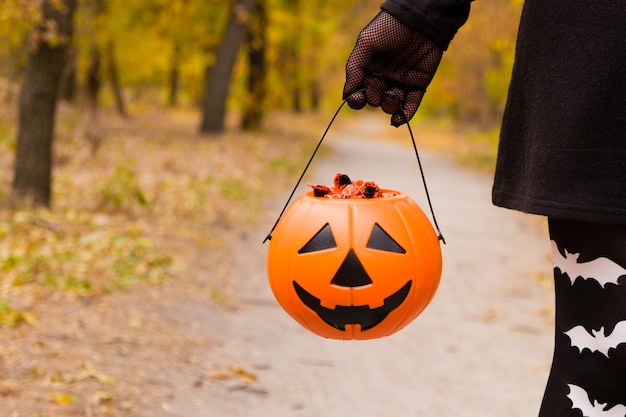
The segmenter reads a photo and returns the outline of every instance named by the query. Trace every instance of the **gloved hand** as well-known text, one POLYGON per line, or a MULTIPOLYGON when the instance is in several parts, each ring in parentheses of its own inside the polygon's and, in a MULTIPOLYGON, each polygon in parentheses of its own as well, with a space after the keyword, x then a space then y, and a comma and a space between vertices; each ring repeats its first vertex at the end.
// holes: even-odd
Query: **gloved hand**
POLYGON ((409 121, 417 111, 427 87, 430 83, 437 69, 443 54, 443 49, 410 28, 385 11, 381 11, 359 34, 354 48, 346 64, 346 80, 342 97, 348 100, 348 105, 354 109, 361 109, 367 104, 381 107, 384 112, 392 115, 391 124, 396 127, 409 121))

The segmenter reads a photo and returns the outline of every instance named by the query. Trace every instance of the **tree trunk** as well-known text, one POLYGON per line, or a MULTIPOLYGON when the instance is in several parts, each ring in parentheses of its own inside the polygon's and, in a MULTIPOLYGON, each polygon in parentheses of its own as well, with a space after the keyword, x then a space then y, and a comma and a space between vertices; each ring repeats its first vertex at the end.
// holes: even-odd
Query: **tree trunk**
POLYGON ((21 202, 39 206, 49 206, 51 202, 52 158, 55 113, 61 74, 64 64, 73 28, 72 21, 77 0, 62 0, 60 8, 57 2, 46 0, 42 4, 42 24, 36 29, 35 38, 37 43, 30 55, 21 87, 19 102, 19 121, 16 158, 13 185, 13 197, 21 202))
POLYGON ((115 58, 115 50, 113 42, 110 42, 107 47, 108 59, 108 70, 117 110, 119 115, 124 118, 128 117, 123 96, 118 73, 117 66, 117 62, 115 58))
POLYGON ((310 86, 310 93, 311 101, 310 106, 311 104, 311 110, 315 112, 319 111, 320 107, 321 97, 320 84, 318 80, 312 80, 310 86))
POLYGON ((289 5, 292 18, 295 23, 295 30, 290 34, 292 39, 290 46, 287 52, 287 58, 290 65, 289 69, 290 71, 286 79, 290 80, 289 86, 291 87, 292 109, 295 113, 300 113, 304 110, 303 101, 305 93, 303 90, 303 80, 301 60, 301 56, 303 40, 302 31, 297 29, 302 27, 303 19, 300 0, 290 0, 289 5))
POLYGON ((299 86, 295 86, 292 92, 292 110, 296 113, 300 113, 303 111, 302 100, 302 94, 301 90, 299 86))
POLYGON ((96 43, 94 42, 91 47, 87 69, 86 80, 86 99, 88 107, 93 119, 96 119, 98 111, 98 99, 101 87, 101 55, 100 50, 96 43))
POLYGON ((173 47, 172 57, 170 62, 169 79, 169 85, 168 106, 173 108, 177 107, 178 103, 179 78, 180 72, 179 68, 180 64, 180 45, 176 42, 173 47))
POLYGON ((221 42, 217 50, 215 63, 210 72, 205 83, 203 110, 203 118, 200 129, 201 133, 221 133, 224 129, 226 110, 226 103, 229 91, 232 71, 236 60, 238 51, 245 38, 249 17, 256 0, 236 0, 221 42))
MULTIPOLYGON (((89 60, 86 77, 86 98, 94 121, 97 117, 99 106, 99 96, 101 88, 103 76, 102 67, 102 59, 103 55, 101 49, 100 43, 97 38, 97 33, 92 35, 89 60)), ((92 8, 92 22, 97 21, 103 14, 105 10, 104 0, 93 0, 87 4, 92 8)))
POLYGON ((245 105, 242 121, 242 128, 245 130, 258 130, 261 126, 264 115, 264 108, 266 93, 266 86, 265 82, 266 74, 266 35, 267 19, 264 0, 257 0, 249 27, 247 43, 248 45, 248 64, 249 68, 248 79, 248 96, 245 105))

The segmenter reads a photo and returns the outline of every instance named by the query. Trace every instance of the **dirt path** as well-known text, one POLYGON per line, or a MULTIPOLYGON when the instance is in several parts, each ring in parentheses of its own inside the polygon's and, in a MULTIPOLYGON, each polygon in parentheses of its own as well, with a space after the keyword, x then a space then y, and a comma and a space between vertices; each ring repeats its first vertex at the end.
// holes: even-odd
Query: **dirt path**
MULTIPOLYGON (((185 307, 199 325, 195 331, 212 339, 212 346, 197 350, 192 362, 204 364, 179 385, 161 404, 162 416, 191 417, 339 417, 352 416, 375 417, 417 416, 458 417, 525 417, 536 415, 550 365, 552 341, 552 288, 545 283, 551 272, 549 248, 542 220, 492 206, 490 202, 491 178, 465 171, 443 157, 422 151, 422 159, 439 224, 448 243, 443 248, 444 270, 441 285, 432 305, 407 328, 389 338, 362 342, 341 342, 313 336, 288 317, 275 302, 266 283, 265 264, 267 246, 260 243, 268 229, 234 242, 232 257, 242 271, 232 286, 237 288, 237 308, 218 312, 190 304, 185 307)), ((332 151, 315 161, 308 178, 315 182, 328 183, 336 172, 347 172, 352 178, 372 179, 383 187, 404 190, 425 207, 417 165, 411 148, 372 139, 377 129, 393 129, 376 120, 331 133, 324 146, 332 151)), ((286 196, 279 198, 273 211, 277 213, 286 196)), ((406 129, 397 131, 397 135, 406 135, 406 129)))

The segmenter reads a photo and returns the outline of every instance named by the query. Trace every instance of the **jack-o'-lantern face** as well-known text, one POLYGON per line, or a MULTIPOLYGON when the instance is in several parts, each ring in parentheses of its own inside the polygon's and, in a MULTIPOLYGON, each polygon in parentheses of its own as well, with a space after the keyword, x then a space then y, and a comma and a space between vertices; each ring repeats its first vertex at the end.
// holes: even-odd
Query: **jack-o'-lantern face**
POLYGON ((296 200, 284 214, 273 235, 268 255, 268 276, 273 293, 286 312, 307 329, 321 336, 338 339, 371 339, 393 334, 411 322, 428 304, 436 291, 441 273, 441 254, 437 236, 420 207, 404 194, 372 200, 334 200, 318 198, 307 193, 296 200))
MULTIPOLYGON (((374 308, 364 305, 337 306, 333 309, 322 306, 320 299, 309 293, 295 279, 292 284, 300 300, 317 314, 323 321, 340 330, 345 331, 346 324, 360 325, 360 330, 365 331, 377 325, 391 312, 397 308, 405 301, 412 284, 412 280, 408 280, 402 287, 384 299, 382 306, 374 308)), ((348 253, 331 280, 330 284, 339 287, 351 289, 372 285, 373 281, 352 248, 348 253)), ((407 254, 405 250, 399 245, 376 223, 365 247, 394 253, 407 254)), ((310 253, 336 248, 336 244, 329 224, 328 223, 297 253, 301 254, 310 253)))

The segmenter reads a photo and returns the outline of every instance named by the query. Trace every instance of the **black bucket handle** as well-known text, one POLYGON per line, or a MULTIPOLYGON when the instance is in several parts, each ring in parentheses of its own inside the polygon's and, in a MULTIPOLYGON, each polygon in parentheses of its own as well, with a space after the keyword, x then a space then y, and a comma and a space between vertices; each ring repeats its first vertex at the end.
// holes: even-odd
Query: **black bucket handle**
MULTIPOLYGON (((298 180, 273 226, 263 241, 264 243, 272 238, 272 234, 294 195, 296 190, 300 184, 330 128, 347 101, 345 98, 333 116, 321 137, 298 180)), ((436 220, 423 169, 414 137, 413 133, 408 121, 406 123, 415 153, 423 184, 425 193, 436 232, 439 240, 444 244, 446 243, 436 220)))

